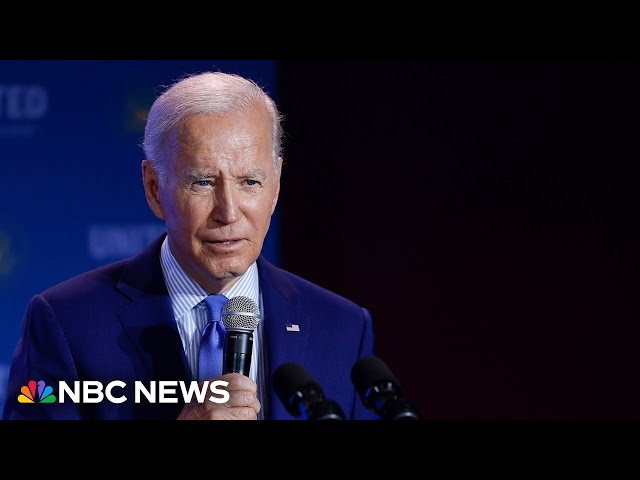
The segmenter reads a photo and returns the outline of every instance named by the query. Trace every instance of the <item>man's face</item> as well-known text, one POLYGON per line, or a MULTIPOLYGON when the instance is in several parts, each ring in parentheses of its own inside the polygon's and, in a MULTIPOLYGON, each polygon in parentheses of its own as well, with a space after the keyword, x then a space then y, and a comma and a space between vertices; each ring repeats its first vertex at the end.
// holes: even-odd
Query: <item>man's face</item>
POLYGON ((268 115, 264 109, 256 108, 224 118, 203 114, 189 118, 174 129, 171 148, 173 153, 167 168, 166 186, 157 184, 157 205, 153 206, 149 196, 154 190, 152 178, 155 174, 151 170, 149 182, 145 172, 145 187, 151 208, 158 217, 166 221, 170 250, 185 271, 210 293, 216 293, 231 286, 259 256, 278 198, 280 182, 273 165, 271 131, 268 115))

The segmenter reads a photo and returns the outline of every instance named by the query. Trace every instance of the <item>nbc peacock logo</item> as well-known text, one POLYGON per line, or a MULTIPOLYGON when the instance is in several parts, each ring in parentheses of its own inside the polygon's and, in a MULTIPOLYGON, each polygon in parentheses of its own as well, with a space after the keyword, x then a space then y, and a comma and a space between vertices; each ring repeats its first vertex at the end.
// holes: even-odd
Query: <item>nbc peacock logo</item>
POLYGON ((53 394, 53 390, 51 386, 47 386, 43 380, 38 381, 30 380, 27 385, 21 387, 21 393, 17 399, 19 403, 56 403, 56 396, 53 394), (36 395, 36 390, 37 392, 37 398, 36 395))

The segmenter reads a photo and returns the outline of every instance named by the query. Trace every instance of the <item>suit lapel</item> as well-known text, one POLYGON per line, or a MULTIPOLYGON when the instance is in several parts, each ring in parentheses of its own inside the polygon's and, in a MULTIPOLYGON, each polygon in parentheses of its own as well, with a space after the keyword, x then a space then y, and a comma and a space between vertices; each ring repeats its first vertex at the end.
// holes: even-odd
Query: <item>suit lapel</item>
POLYGON ((117 288, 131 298, 132 302, 117 312, 121 323, 151 379, 158 380, 191 380, 191 374, 173 314, 170 297, 166 288, 160 262, 160 248, 164 235, 147 249, 131 260, 125 268, 117 288))
MULTIPOLYGON (((267 362, 269 366, 267 380, 270 386, 273 371, 286 362, 294 362, 304 365, 305 361, 310 331, 310 323, 304 314, 297 290, 283 272, 275 267, 263 258, 259 257, 258 266, 262 296, 264 307, 264 332, 267 349, 267 362), (296 325, 300 331, 287 331, 287 325, 296 325)), ((270 418, 291 418, 278 398, 271 385, 271 413, 270 418)))

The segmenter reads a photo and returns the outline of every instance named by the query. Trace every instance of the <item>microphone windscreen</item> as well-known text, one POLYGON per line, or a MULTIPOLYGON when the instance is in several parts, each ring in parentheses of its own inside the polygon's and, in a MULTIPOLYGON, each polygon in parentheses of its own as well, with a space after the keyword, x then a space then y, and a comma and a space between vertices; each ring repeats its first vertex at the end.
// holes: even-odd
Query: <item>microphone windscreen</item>
POLYGON ((253 331, 258 325, 260 318, 260 314, 258 306, 252 299, 244 296, 237 296, 232 298, 224 305, 221 316, 221 320, 226 329, 240 329, 253 331))
POLYGON ((303 387, 313 385, 319 392, 323 391, 316 380, 305 368, 298 364, 293 362, 288 362, 278 367, 273 374, 273 386, 278 396, 286 407, 290 405, 292 397, 298 393, 303 387))
POLYGON ((356 362, 352 368, 351 373, 352 381, 357 390, 361 395, 373 386, 383 383, 392 383, 397 386, 399 383, 386 364, 379 358, 375 356, 368 356, 362 358, 356 362))

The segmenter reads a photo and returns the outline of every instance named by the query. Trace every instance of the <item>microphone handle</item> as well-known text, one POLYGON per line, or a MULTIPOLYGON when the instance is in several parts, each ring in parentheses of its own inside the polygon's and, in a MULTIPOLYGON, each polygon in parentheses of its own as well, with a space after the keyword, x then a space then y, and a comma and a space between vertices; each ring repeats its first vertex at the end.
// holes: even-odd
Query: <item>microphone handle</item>
POLYGON ((345 416, 340 406, 334 400, 323 399, 322 400, 308 405, 307 410, 308 414, 306 418, 308 420, 345 420, 345 416))
POLYGON ((249 376, 251 361, 253 342, 253 332, 242 330, 231 330, 227 329, 225 337, 225 341, 223 359, 223 374, 230 373, 241 373, 242 375, 249 376))

